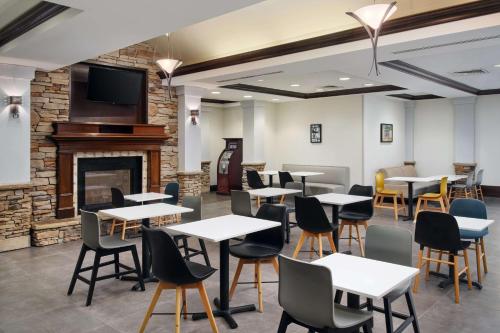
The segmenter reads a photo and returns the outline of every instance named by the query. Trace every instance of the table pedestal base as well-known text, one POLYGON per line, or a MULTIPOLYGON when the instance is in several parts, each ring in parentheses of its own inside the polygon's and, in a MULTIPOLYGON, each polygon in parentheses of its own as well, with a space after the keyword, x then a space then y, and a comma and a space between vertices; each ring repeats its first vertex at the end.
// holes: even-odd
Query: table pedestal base
MULTIPOLYGON (((454 284, 454 282, 453 278, 451 278, 446 274, 433 271, 432 271, 428 274, 446 279, 438 284, 439 288, 443 289, 449 286, 454 284)), ((459 282, 461 283, 468 284, 465 273, 462 273, 459 277, 459 282)), ((478 289, 480 290, 483 288, 481 283, 474 281, 472 281, 472 285, 478 289)))
MULTIPOLYGON (((214 298, 214 303, 217 308, 218 309, 211 311, 215 317, 222 317, 227 323, 231 329, 236 329, 238 326, 232 315, 239 313, 247 312, 251 312, 257 310, 254 304, 234 307, 231 307, 226 310, 220 310, 220 302, 218 298, 214 298)), ((199 320, 207 318, 207 314, 204 312, 200 313, 196 313, 192 315, 192 320, 199 320)))

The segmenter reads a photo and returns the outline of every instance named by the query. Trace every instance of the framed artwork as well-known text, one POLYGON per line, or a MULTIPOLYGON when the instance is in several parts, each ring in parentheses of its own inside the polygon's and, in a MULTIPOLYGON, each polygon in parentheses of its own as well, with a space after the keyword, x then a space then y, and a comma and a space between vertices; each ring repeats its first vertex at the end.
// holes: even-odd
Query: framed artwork
POLYGON ((380 142, 385 143, 389 143, 393 142, 393 124, 387 124, 381 123, 380 128, 380 142))
POLYGON ((313 143, 321 143, 322 141, 322 124, 311 124, 310 127, 310 142, 313 143))

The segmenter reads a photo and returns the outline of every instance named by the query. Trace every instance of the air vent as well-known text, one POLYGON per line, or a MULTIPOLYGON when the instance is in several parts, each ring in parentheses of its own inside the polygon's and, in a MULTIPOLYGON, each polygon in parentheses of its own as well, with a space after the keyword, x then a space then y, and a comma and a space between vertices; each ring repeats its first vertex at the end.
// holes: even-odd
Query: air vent
POLYGON ((235 78, 227 79, 216 81, 218 83, 225 83, 233 81, 238 81, 246 79, 261 77, 271 75, 283 73, 283 71, 274 71, 276 72, 271 72, 260 74, 244 76, 235 78))
POLYGON ((452 72, 451 74, 455 76, 464 76, 479 75, 488 74, 489 72, 483 69, 471 69, 473 70, 468 70, 452 72))
POLYGON ((470 39, 452 42, 440 44, 430 45, 414 48, 396 51, 392 53, 394 54, 401 54, 414 52, 426 50, 439 48, 458 45, 473 43, 484 41, 486 41, 496 39, 500 39, 500 35, 492 35, 494 36, 490 36, 470 39))

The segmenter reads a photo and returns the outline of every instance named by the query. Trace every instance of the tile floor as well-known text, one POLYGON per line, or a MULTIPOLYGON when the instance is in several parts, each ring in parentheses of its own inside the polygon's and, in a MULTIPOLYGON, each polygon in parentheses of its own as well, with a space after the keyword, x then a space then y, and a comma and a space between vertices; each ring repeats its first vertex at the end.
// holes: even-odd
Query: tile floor
MULTIPOLYGON (((78 281, 73 296, 66 296, 68 285, 81 244, 80 240, 71 243, 40 248, 31 248, 0 254, 0 332, 110 332, 137 332, 154 290, 154 284, 147 284, 145 292, 130 292, 133 283, 111 279, 97 283, 92 306, 84 307, 87 288, 85 284, 78 281)), ((423 282, 415 299, 421 331, 425 333, 444 332, 460 332, 467 333, 498 332, 500 325, 500 234, 498 223, 491 227, 486 243, 490 272, 485 276, 483 290, 467 290, 466 285, 460 285, 461 305, 454 304, 452 286, 444 290, 437 287, 439 279, 432 276, 429 282, 423 282)), ((281 312, 277 300, 278 284, 264 284, 264 313, 245 313, 234 316, 239 324, 238 332, 276 332, 281 312)), ((204 196, 204 218, 230 213, 230 198, 211 194, 204 196)), ((233 300, 233 305, 257 303, 257 291, 249 284, 238 287, 233 300)), ((173 332, 173 316, 153 316, 146 332, 173 332)), ((210 332, 208 321, 181 320, 181 332, 210 332)), ((163 293, 156 311, 170 312, 174 310, 174 293, 163 293)), ((489 217, 500 221, 500 199, 487 199, 489 217)), ((370 223, 392 225, 391 211, 377 212, 370 223)), ((218 295, 218 274, 214 274, 206 283, 208 294, 211 299, 218 295)), ((191 290, 188 294, 189 311, 201 311, 202 307, 196 292, 191 290)), ((218 268, 218 248, 216 244, 207 244, 213 265, 218 268)), ((376 313, 374 332, 385 332, 384 316, 376 313)), ((291 242, 283 251, 290 255, 297 241, 299 230, 294 228, 291 242)), ((271 281, 277 279, 274 269, 265 265, 263 279, 271 281)), ((243 271, 241 281, 250 281, 253 273, 248 267, 243 271)), ((217 319, 220 332, 231 331, 221 319, 217 319)), ((306 332, 301 328, 291 325, 288 332, 306 332)), ((395 309, 405 311, 405 303, 397 301, 395 309)), ((400 220, 399 225, 413 230, 413 225, 400 220)), ((341 250, 349 250, 346 239, 341 241, 341 250)), ((356 255, 360 252, 354 242, 351 251, 356 255)), ((231 263, 231 277, 237 261, 233 259, 231 263)), ((475 260, 472 255, 473 276, 475 277, 475 260)), ((140 250, 140 239, 132 239, 140 250)), ((103 273, 112 270, 112 266, 102 269, 103 273)), ((127 254, 125 260, 131 265, 131 259, 127 254)), ((302 258, 307 259, 309 254, 301 254, 302 258)), ((411 326, 404 332, 412 332, 411 326)), ((90 254, 85 262, 90 263, 90 254)))

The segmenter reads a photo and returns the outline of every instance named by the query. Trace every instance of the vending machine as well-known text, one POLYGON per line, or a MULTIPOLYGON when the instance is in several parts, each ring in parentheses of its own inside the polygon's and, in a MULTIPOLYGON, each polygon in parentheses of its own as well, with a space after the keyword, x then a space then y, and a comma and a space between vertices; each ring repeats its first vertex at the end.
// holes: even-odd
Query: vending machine
POLYGON ((229 195, 231 190, 241 190, 242 188, 242 154, 243 146, 242 148, 243 138, 223 138, 226 142, 226 146, 220 155, 217 167, 217 193, 229 195))

